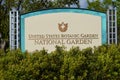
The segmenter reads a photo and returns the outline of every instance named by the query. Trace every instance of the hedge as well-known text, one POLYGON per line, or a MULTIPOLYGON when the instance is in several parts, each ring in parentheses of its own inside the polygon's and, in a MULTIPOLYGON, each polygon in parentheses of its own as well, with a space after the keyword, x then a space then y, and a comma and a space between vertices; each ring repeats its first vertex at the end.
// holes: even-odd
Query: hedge
POLYGON ((80 51, 79 47, 72 47, 68 52, 65 48, 65 47, 56 46, 56 50, 50 53, 46 52, 48 51, 44 49, 39 51, 36 51, 32 53, 28 53, 27 51, 24 53, 23 53, 19 50, 9 51, 8 49, 5 53, 3 50, 0 50, 0 80, 120 80, 120 45, 105 45, 101 46, 92 48, 88 48, 81 50, 80 51))

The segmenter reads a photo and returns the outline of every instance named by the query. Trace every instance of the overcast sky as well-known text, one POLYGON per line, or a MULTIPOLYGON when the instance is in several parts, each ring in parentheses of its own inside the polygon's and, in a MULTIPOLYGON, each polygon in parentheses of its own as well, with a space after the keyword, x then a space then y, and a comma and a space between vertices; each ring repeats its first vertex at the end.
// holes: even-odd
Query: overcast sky
MULTIPOLYGON (((87 6, 87 0, 79 0, 80 2, 80 8, 86 8, 87 6)), ((78 7, 75 5, 71 5, 71 7, 78 7)))
POLYGON ((86 8, 87 6, 87 0, 80 0, 80 7, 82 8, 86 8))

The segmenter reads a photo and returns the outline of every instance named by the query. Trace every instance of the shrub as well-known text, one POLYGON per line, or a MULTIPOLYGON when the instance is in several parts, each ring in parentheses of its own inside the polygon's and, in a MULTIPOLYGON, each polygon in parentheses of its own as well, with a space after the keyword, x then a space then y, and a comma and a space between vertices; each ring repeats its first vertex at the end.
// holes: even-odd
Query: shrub
POLYGON ((0 79, 3 80, 120 80, 120 45, 102 45, 104 46, 94 47, 94 49, 90 48, 85 48, 87 49, 80 50, 79 47, 73 47, 68 51, 63 47, 56 46, 56 50, 50 53, 43 49, 44 50, 34 52, 31 54, 27 52, 23 53, 19 50, 11 51, 7 51, 6 53, 2 50, 0 50, 0 79))

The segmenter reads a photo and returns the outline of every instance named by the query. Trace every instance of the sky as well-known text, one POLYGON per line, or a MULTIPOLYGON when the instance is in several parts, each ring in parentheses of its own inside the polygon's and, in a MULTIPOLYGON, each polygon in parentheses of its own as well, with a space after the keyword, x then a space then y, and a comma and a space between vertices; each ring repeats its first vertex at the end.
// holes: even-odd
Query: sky
MULTIPOLYGON (((87 5, 87 0, 79 0, 80 2, 81 9, 82 8, 86 8, 88 4, 87 5)), ((92 2, 93 1, 95 0, 88 0, 92 2)), ((104 0, 99 0, 102 2, 104 0)))
POLYGON ((86 8, 87 6, 87 0, 79 0, 80 2, 80 7, 82 8, 86 8))
MULTIPOLYGON (((80 4, 80 8, 86 8, 87 6, 87 0, 79 0, 80 4)), ((71 5, 71 7, 78 7, 75 5, 71 5)))

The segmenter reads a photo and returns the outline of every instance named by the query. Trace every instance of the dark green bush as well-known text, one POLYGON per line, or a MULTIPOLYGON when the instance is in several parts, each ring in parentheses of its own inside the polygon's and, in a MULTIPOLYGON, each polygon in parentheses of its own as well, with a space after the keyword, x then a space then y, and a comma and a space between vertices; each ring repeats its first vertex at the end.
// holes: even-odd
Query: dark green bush
POLYGON ((94 49, 90 48, 85 48, 87 49, 80 50, 79 47, 73 47, 68 51, 63 47, 56 46, 56 50, 48 54, 46 50, 44 50, 34 52, 31 54, 27 52, 23 53, 19 50, 11 51, 7 51, 6 53, 2 50, 0 50, 0 80, 120 80, 120 45, 102 45, 104 46, 94 47, 94 49))

